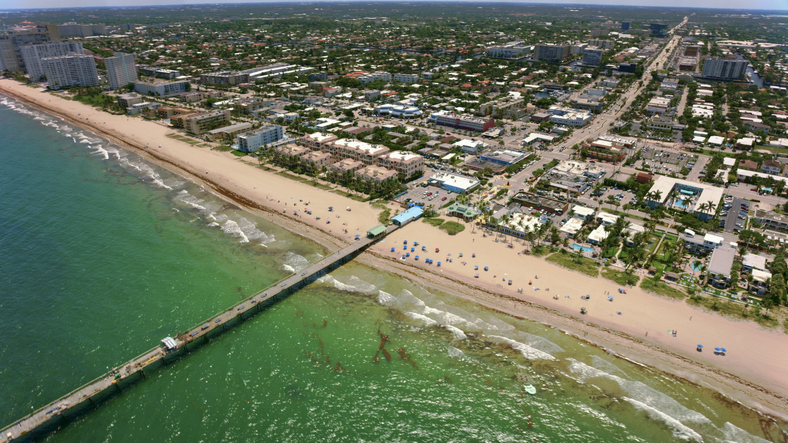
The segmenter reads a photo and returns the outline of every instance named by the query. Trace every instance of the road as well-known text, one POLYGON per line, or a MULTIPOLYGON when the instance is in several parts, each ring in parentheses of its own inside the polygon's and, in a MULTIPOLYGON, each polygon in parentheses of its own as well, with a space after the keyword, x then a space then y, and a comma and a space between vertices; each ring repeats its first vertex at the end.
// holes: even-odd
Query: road
MULTIPOLYGON (((612 125, 625 112, 626 112, 634 100, 640 93, 641 89, 646 86, 650 80, 651 74, 658 66, 664 66, 672 51, 681 40, 680 36, 674 35, 671 39, 652 60, 644 72, 641 80, 632 84, 628 90, 624 92, 617 102, 611 107, 609 111, 599 114, 590 125, 574 133, 568 140, 561 144, 562 147, 569 148, 579 143, 584 139, 590 137, 597 137, 607 133, 612 125)), ((685 17, 683 21, 668 33, 672 34, 687 23, 689 17, 685 17)))

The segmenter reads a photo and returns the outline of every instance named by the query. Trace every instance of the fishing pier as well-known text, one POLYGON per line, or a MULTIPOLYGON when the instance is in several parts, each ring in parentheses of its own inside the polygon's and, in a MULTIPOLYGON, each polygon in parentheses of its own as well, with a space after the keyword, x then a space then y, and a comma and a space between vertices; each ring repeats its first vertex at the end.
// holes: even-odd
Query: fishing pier
POLYGON ((366 237, 357 236, 354 242, 300 271, 273 284, 266 289, 244 300, 224 311, 177 335, 163 339, 160 345, 112 369, 105 374, 79 387, 0 430, 0 443, 23 441, 32 441, 53 431, 144 378, 153 371, 195 350, 212 339, 307 285, 351 260, 370 246, 400 228, 402 223, 389 226, 380 225, 369 230, 366 237))

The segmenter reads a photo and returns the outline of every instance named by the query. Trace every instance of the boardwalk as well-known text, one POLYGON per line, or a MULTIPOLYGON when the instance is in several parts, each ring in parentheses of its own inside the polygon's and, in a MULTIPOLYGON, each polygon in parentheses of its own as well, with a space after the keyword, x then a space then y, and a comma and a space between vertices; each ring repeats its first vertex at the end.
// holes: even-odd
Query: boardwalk
POLYGON ((81 413, 92 408, 105 399, 146 376, 145 369, 152 370, 180 356, 222 332, 230 325, 236 324, 252 316, 277 300, 286 296, 310 283, 324 274, 340 266, 353 258, 369 246, 400 227, 389 225, 384 233, 374 238, 359 238, 353 243, 299 272, 277 282, 265 290, 246 299, 217 315, 177 335, 175 339, 176 348, 167 351, 163 346, 158 346, 113 369, 105 375, 95 379, 0 430, 0 443, 15 441, 32 440, 65 424, 81 413))

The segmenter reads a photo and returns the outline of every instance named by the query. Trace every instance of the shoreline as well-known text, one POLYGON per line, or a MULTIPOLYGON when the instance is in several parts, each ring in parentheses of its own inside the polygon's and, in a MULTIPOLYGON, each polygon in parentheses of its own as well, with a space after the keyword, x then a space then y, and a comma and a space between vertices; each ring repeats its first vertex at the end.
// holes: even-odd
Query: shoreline
MULTIPOLYGON (((780 374, 768 374, 774 378, 754 381, 745 378, 741 370, 728 371, 712 363, 699 361, 654 339, 645 340, 634 334, 634 330, 603 318, 590 316, 584 318, 558 302, 532 300, 524 294, 507 294, 492 282, 474 279, 445 266, 440 273, 421 264, 406 263, 385 251, 394 243, 379 244, 357 258, 360 262, 414 281, 421 285, 474 302, 485 308, 510 316, 540 323, 570 335, 590 345, 596 346, 626 360, 655 369, 684 381, 708 387, 759 412, 788 420, 788 388, 780 378, 780 374)), ((0 84, 0 92, 31 107, 55 116, 94 133, 138 154, 149 161, 205 186, 213 193, 267 219, 298 235, 312 239, 328 249, 334 249, 350 241, 355 231, 346 237, 321 224, 284 215, 274 206, 281 203, 281 197, 275 204, 271 198, 262 199, 250 191, 249 184, 239 185, 240 177, 225 178, 219 169, 207 171, 205 177, 189 162, 185 165, 174 156, 145 147, 145 143, 133 139, 134 135, 121 133, 93 122, 85 123, 57 105, 50 105, 7 87, 14 83, 25 91, 41 93, 41 89, 34 89, 4 79, 0 84)), ((553 274, 562 274, 570 287, 576 285, 585 288, 584 281, 595 280, 597 286, 605 285, 611 288, 617 285, 600 277, 586 277, 529 256, 526 264, 547 279, 553 274)), ((281 177, 276 177, 278 184, 285 183, 306 193, 327 197, 352 207, 362 224, 376 219, 377 209, 363 210, 362 204, 332 193, 281 177)), ((749 330, 758 329, 772 335, 781 334, 779 342, 788 343, 784 334, 725 318, 682 303, 686 312, 696 316, 715 316, 719 321, 713 322, 737 329, 747 325, 749 330)), ((420 235, 434 242, 454 240, 435 228, 416 221, 404 230, 409 238, 420 235)), ((249 168, 265 182, 270 174, 227 154, 214 151, 208 157, 223 157, 235 162, 235 168, 249 168)), ((76 109, 87 108, 109 120, 122 120, 128 117, 106 114, 76 102, 66 102, 74 104, 76 109)), ((182 151, 207 151, 168 138, 166 144, 183 144, 182 151)), ((488 241, 486 245, 473 245, 478 251, 503 246, 488 241)), ((467 248, 472 235, 466 232, 457 236, 467 248)), ((44 93, 50 102, 64 99, 44 93)), ((154 127, 153 123, 136 120, 135 124, 154 127)), ((746 359, 747 366, 757 365, 757 361, 746 359)), ((514 250, 510 250, 509 257, 502 257, 503 261, 511 260, 514 250)), ((525 287, 523 277, 518 276, 518 284, 525 287)), ((496 263, 493 269, 504 269, 504 265, 496 263)), ((660 304, 679 303, 662 299, 660 304)), ((404 232, 391 237, 400 239, 404 232)), ((558 290, 567 294, 570 289, 558 290)))

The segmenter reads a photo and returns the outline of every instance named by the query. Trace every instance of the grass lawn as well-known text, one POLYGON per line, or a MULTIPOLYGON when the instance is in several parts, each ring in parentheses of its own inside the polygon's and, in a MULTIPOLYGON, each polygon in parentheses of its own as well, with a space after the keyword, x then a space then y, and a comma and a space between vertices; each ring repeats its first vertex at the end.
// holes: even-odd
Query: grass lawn
POLYGON ((436 218, 422 218, 423 222, 431 225, 437 227, 441 226, 445 221, 444 219, 436 218))
POLYGON ((771 316, 767 313, 763 313, 760 307, 754 306, 750 306, 739 303, 723 300, 713 296, 707 296, 693 295, 687 301, 688 303, 696 306, 700 306, 719 313, 723 315, 739 319, 755 321, 766 327, 776 327, 778 323, 777 319, 771 316))
POLYGON ((238 157, 243 157, 247 155, 247 153, 243 151, 236 150, 232 150, 232 154, 238 157))
POLYGON ((547 257, 546 260, 557 264, 563 267, 583 273, 587 275, 595 277, 599 275, 599 264, 594 260, 574 254, 569 253, 563 249, 558 252, 547 257))
POLYGON ((173 139, 186 143, 191 144, 189 145, 194 146, 201 143, 201 141, 190 138, 179 134, 169 133, 166 136, 173 139))
POLYGON ((602 257, 605 258, 610 258, 615 257, 619 249, 616 247, 611 247, 603 253, 602 257))
POLYGON ((615 282, 622 286, 636 286, 641 277, 631 274, 629 274, 623 271, 608 268, 602 270, 601 275, 606 278, 615 282))
POLYGON ((444 230, 451 235, 456 235, 457 233, 461 232, 465 229, 464 225, 457 222, 452 221, 448 221, 440 225, 440 229, 444 230))
POLYGON ((647 278, 642 281, 640 285, 645 291, 672 298, 678 299, 682 299, 686 298, 686 294, 680 290, 676 289, 661 281, 655 280, 652 278, 647 278))
POLYGON ((537 245, 530 250, 530 254, 536 257, 542 257, 556 251, 553 247, 542 245, 537 245))

